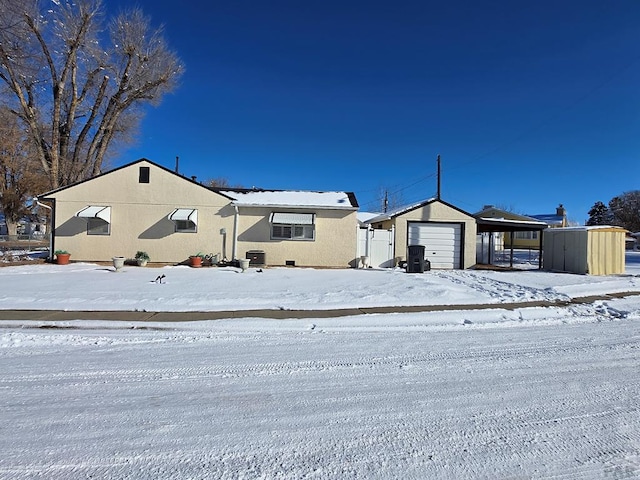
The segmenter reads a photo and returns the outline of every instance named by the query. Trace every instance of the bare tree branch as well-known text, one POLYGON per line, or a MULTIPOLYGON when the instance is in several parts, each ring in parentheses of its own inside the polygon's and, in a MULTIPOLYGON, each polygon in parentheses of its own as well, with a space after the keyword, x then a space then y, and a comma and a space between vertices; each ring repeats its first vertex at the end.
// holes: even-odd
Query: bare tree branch
POLYGON ((184 68, 176 54, 166 46, 162 28, 152 29, 149 18, 139 9, 126 11, 113 18, 105 30, 104 11, 101 0, 59 0, 42 11, 37 0, 0 0, 0 81, 6 85, 7 98, 1 98, 24 123, 35 146, 41 164, 50 179, 50 187, 56 188, 100 173, 104 160, 114 145, 134 133, 141 116, 136 114, 144 104, 158 104, 164 95, 175 88, 184 68))

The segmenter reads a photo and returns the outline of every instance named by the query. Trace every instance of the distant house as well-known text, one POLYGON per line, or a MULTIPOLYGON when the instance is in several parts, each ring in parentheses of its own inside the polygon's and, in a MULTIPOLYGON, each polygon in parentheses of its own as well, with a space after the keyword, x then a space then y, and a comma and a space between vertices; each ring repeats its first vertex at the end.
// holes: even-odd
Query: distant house
MULTIPOLYGON (((37 237, 39 236, 44 237, 46 233, 46 219, 35 215, 29 215, 31 216, 26 216, 20 219, 17 226, 17 232, 18 236, 37 237)), ((0 236, 4 236, 8 235, 8 229, 6 223, 4 214, 0 214, 0 236)))
POLYGON ((375 232, 381 230, 389 232, 393 249, 391 261, 396 265, 407 260, 409 246, 425 246, 425 258, 430 262, 431 269, 464 269, 472 267, 476 260, 476 221, 470 214, 448 203, 436 198, 432 198, 427 200, 388 212, 369 219, 368 223, 375 232))
POLYGON ((211 254, 221 260, 245 259, 249 251, 259 251, 266 264, 331 267, 347 267, 355 262, 357 227, 356 211, 359 205, 351 192, 314 192, 209 188, 146 159, 142 159, 90 179, 45 193, 39 200, 52 202, 53 248, 68 250, 75 261, 108 261, 116 255, 131 258, 140 250, 148 252, 152 262, 181 263, 197 253, 211 254))
MULTIPOLYGON (((529 223, 532 225, 543 223, 548 228, 559 228, 567 226, 566 212, 561 203, 554 214, 522 215, 500 209, 490 205, 485 206, 481 211, 474 214, 475 218, 490 218, 529 223)), ((539 249, 541 244, 541 231, 544 229, 528 229, 516 230, 512 232, 505 230, 502 243, 504 248, 525 249, 539 249)))

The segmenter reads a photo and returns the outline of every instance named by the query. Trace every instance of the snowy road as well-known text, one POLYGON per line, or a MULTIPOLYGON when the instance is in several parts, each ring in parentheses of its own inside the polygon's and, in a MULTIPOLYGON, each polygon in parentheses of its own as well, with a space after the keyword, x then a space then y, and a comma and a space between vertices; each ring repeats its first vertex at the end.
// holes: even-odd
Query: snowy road
POLYGON ((600 309, 581 316, 567 309, 567 324, 555 309, 552 325, 538 320, 505 322, 438 324, 436 313, 306 321, 237 320, 196 324, 149 325, 147 329, 127 329, 106 323, 95 328, 27 329, 7 327, 0 330, 0 478, 101 478, 106 479, 223 478, 640 478, 640 323, 637 316, 617 318, 600 309))

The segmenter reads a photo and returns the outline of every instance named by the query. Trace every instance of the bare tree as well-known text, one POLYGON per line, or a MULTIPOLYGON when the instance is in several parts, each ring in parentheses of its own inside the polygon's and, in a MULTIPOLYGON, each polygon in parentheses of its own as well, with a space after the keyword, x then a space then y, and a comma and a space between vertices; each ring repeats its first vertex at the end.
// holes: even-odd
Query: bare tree
POLYGON ((0 78, 6 85, 1 98, 24 123, 36 147, 38 157, 49 178, 51 189, 66 185, 100 173, 107 153, 112 145, 126 138, 138 124, 143 104, 158 104, 164 94, 173 90, 184 69, 180 59, 166 46, 162 28, 152 29, 149 19, 138 8, 126 11, 113 18, 105 29, 105 12, 100 0, 59 0, 47 3, 47 8, 41 10, 38 0, 0 0, 0 78))
POLYGON ((206 180, 204 183, 205 186, 213 188, 218 188, 222 189, 226 188, 231 189, 240 189, 244 188, 241 184, 232 185, 226 177, 217 177, 206 180))
POLYGON ((18 123, 18 119, 5 108, 0 108, 0 208, 5 216, 5 221, 9 235, 16 235, 19 220, 30 213, 26 204, 28 197, 42 191, 46 186, 47 182, 32 144, 28 139, 18 123))
POLYGON ((385 213, 399 208, 404 205, 403 197, 401 191, 389 191, 389 189, 385 187, 379 187, 378 192, 375 203, 377 207, 380 211, 385 213))

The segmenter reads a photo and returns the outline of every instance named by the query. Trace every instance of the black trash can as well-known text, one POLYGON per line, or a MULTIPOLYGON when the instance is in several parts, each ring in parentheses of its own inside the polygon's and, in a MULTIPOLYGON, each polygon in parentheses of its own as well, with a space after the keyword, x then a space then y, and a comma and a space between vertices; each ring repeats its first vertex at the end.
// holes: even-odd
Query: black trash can
POLYGON ((425 270, 425 246, 421 245, 408 245, 407 264, 406 273, 423 273, 425 270))

